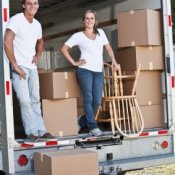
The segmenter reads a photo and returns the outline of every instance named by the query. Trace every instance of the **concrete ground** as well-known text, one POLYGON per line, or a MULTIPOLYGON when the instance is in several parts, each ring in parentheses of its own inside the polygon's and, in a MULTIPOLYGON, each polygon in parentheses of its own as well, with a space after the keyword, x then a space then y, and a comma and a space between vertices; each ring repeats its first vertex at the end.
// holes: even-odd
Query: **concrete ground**
POLYGON ((146 168, 142 170, 132 171, 131 172, 127 172, 126 175, 175 175, 175 164, 170 164, 172 165, 168 165, 158 166, 146 168))

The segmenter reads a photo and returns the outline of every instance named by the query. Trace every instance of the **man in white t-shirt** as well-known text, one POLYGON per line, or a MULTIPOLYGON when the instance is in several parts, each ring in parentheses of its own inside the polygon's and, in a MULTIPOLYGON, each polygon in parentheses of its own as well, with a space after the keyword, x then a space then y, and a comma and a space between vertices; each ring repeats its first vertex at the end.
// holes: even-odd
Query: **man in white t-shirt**
POLYGON ((57 139, 46 131, 43 120, 41 114, 40 102, 39 89, 39 82, 37 69, 36 65, 41 55, 43 48, 42 30, 41 25, 34 17, 39 8, 39 4, 38 0, 22 0, 23 13, 19 13, 10 18, 7 27, 4 39, 4 46, 6 54, 12 66, 12 81, 13 87, 16 93, 20 106, 22 120, 25 131, 27 138, 26 140, 30 142, 34 142, 40 139, 57 139))

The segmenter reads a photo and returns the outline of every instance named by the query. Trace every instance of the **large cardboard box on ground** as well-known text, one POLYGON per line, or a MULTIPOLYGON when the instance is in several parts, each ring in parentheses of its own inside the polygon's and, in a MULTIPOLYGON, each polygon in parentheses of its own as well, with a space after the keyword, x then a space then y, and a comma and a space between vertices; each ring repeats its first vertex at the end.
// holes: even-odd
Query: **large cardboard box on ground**
POLYGON ((143 116, 144 124, 144 128, 157 128, 164 127, 164 118, 163 105, 161 104, 157 104, 159 105, 154 105, 140 106, 140 109, 143 116))
POLYGON ((79 97, 80 95, 79 87, 77 82, 76 75, 75 71, 70 71, 64 72, 66 71, 56 72, 57 71, 52 72, 48 71, 50 72, 45 72, 39 74, 40 88, 40 95, 42 99, 55 99, 66 98, 70 98, 79 97))
POLYGON ((38 152, 34 153, 34 163, 35 175, 97 175, 99 174, 98 169, 98 156, 97 152, 83 149, 84 150, 76 150, 70 149, 72 150, 63 150, 55 151, 51 152, 41 153, 38 152))
POLYGON ((163 47, 161 46, 157 46, 151 47, 153 46, 147 47, 148 46, 142 47, 138 47, 131 47, 119 49, 114 51, 116 60, 121 66, 122 70, 126 70, 128 71, 133 70, 137 70, 139 64, 141 64, 141 70, 163 70, 164 68, 164 64, 163 59, 164 61, 163 54, 163 47))
POLYGON ((144 9, 142 10, 130 11, 118 13, 117 16, 118 39, 118 47, 140 46, 147 45, 162 45, 162 37, 161 39, 162 27, 161 20, 160 15, 161 17, 160 11, 157 11, 149 9, 144 9))
POLYGON ((43 99, 42 102, 42 112, 45 125, 48 132, 55 136, 63 136, 78 135, 77 120, 77 99, 75 98, 67 98, 69 99, 50 100, 43 99))
MULTIPOLYGON (((161 71, 141 71, 137 81, 136 93, 136 97, 138 101, 139 105, 146 105, 161 104, 162 102, 162 90, 161 75, 161 71)), ((124 95, 131 95, 132 87, 133 87, 134 79, 127 79, 123 81, 123 85, 124 95)), ((125 71, 125 74, 129 74, 133 72, 131 71, 125 71)))

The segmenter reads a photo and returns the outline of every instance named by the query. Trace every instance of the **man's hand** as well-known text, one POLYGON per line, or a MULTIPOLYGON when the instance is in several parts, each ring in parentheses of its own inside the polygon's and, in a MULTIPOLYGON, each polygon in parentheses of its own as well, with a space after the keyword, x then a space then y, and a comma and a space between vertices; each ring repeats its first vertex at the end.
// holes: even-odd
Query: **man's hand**
POLYGON ((20 78, 20 80, 23 79, 27 78, 26 77, 26 73, 22 70, 24 69, 22 69, 18 66, 16 66, 18 65, 14 66, 14 70, 19 74, 20 78))
POLYGON ((37 64, 39 59, 38 59, 36 55, 34 56, 33 57, 32 64, 37 64))

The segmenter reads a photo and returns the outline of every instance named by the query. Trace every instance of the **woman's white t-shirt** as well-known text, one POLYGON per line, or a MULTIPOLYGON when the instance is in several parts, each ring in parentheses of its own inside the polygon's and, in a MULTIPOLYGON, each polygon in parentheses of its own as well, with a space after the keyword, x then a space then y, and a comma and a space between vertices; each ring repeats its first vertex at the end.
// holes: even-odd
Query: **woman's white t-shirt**
POLYGON ((76 45, 79 47, 81 54, 81 55, 80 59, 84 59, 86 60, 86 64, 79 66, 80 67, 91 71, 98 72, 102 72, 103 60, 103 49, 104 45, 109 44, 108 40, 103 30, 102 29, 98 29, 99 35, 97 34, 95 39, 94 40, 90 39, 81 31, 74 34, 65 42, 65 45, 69 46, 71 48, 76 45))
POLYGON ((7 25, 7 28, 11 30, 15 33, 15 37, 13 42, 14 46, 14 54, 18 65, 20 65, 31 69, 36 68, 36 65, 32 63, 33 56, 36 54, 36 44, 37 40, 42 38, 42 31, 41 24, 35 19, 34 18, 32 23, 29 23, 23 13, 19 13, 12 17, 11 17, 7 25))

